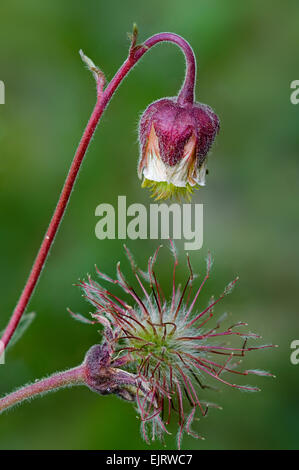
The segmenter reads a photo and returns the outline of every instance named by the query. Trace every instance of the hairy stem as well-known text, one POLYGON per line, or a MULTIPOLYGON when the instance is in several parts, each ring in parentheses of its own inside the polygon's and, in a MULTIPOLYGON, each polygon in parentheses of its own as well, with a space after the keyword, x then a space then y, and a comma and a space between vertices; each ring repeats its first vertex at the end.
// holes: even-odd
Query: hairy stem
POLYGON ((54 374, 49 377, 33 383, 22 388, 0 399, 0 413, 13 406, 26 400, 31 399, 39 395, 65 387, 75 385, 83 385, 85 382, 85 369, 84 365, 81 365, 72 369, 54 374))
MULTIPOLYGON (((150 48, 160 42, 171 42, 176 44, 181 49, 184 54, 186 62, 186 73, 184 82, 182 87, 178 96, 178 104, 193 104, 194 100, 194 95, 196 76, 196 61, 194 53, 189 43, 185 39, 180 36, 176 34, 170 33, 160 33, 151 37, 144 42, 144 46, 147 48, 150 48)), ((136 54, 137 60, 143 55, 145 51, 141 48, 136 54)))
POLYGON ((135 45, 136 36, 132 41, 132 45, 129 55, 127 59, 117 72, 104 91, 102 90, 103 86, 103 77, 99 74, 98 81, 98 91, 96 104, 78 147, 65 182, 53 215, 22 293, 1 339, 3 347, 6 348, 11 338, 17 327, 22 316, 25 311, 37 284, 65 212, 82 163, 91 140, 101 117, 110 100, 120 83, 139 60, 150 48, 161 42, 172 42, 179 46, 185 55, 187 66, 185 80, 178 97, 179 104, 192 104, 194 99, 194 92, 196 73, 196 64, 194 54, 189 44, 181 37, 172 33, 161 33, 153 36, 148 39, 139 47, 135 45))

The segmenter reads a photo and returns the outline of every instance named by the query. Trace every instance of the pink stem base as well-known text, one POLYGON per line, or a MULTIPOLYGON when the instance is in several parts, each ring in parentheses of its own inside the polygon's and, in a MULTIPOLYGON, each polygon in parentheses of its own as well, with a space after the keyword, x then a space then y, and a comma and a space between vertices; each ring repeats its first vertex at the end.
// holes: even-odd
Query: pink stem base
POLYGON ((39 395, 65 387, 76 385, 83 385, 85 382, 85 369, 83 365, 72 369, 54 374, 49 377, 24 387, 0 399, 0 413, 9 408, 25 400, 34 398, 39 395))

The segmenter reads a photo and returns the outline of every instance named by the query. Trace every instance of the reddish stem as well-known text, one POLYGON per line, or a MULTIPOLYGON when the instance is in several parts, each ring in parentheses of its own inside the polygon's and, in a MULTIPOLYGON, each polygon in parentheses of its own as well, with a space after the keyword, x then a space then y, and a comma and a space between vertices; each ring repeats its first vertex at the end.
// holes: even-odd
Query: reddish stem
POLYGON ((140 58, 152 47, 161 42, 173 42, 181 48, 185 56, 187 67, 185 79, 178 97, 178 102, 183 105, 193 103, 196 72, 196 64, 194 54, 190 45, 181 37, 172 33, 161 33, 153 36, 148 39, 139 47, 135 47, 136 35, 132 41, 132 45, 129 55, 127 59, 117 72, 103 92, 103 77, 100 73, 98 80, 98 92, 96 104, 76 152, 51 221, 45 235, 26 284, 4 333, 1 339, 4 348, 6 348, 29 302, 38 281, 66 209, 83 160, 87 149, 102 115, 110 100, 118 86, 140 58))
POLYGON ((9 408, 25 400, 30 399, 38 395, 65 387, 76 385, 85 385, 85 369, 84 365, 82 365, 72 369, 54 374, 49 377, 33 383, 22 388, 0 399, 0 413, 9 408))
MULTIPOLYGON (((172 42, 179 46, 185 55, 186 65, 187 66, 185 79, 182 87, 178 96, 178 103, 182 105, 187 104, 193 104, 194 100, 194 93, 196 77, 196 61, 194 53, 189 43, 185 39, 180 36, 176 34, 170 33, 160 33, 151 37, 144 42, 144 44, 148 49, 160 42, 172 42)), ((144 54, 145 50, 141 49, 136 54, 137 60, 144 54)))

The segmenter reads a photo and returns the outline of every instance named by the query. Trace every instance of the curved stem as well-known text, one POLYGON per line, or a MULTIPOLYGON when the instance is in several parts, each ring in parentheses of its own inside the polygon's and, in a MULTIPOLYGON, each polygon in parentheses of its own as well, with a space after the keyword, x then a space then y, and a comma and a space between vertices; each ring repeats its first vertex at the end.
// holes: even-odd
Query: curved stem
MULTIPOLYGON (((186 62, 186 73, 184 82, 182 87, 178 96, 178 104, 193 104, 194 100, 194 95, 196 76, 196 61, 194 53, 189 43, 185 39, 178 35, 173 33, 160 33, 151 37, 144 42, 144 46, 149 48, 155 45, 160 42, 172 42, 179 46, 184 54, 186 62)), ((137 51, 137 56, 143 55, 141 51, 137 51)))
POLYGON ((186 76, 181 90, 178 97, 178 103, 183 104, 192 104, 194 97, 194 90, 196 74, 196 64, 194 54, 190 45, 181 37, 172 33, 161 33, 153 36, 146 40, 142 46, 135 46, 136 36, 133 38, 130 53, 127 59, 117 72, 103 92, 103 76, 99 74, 98 81, 98 91, 96 104, 78 147, 65 182, 52 218, 41 245, 29 276, 22 293, 1 339, 4 349, 6 348, 30 300, 38 281, 66 209, 83 160, 90 142, 93 136, 100 119, 112 96, 119 85, 128 73, 146 52, 152 47, 161 42, 173 42, 181 48, 185 56, 187 65, 186 76))
POLYGON ((54 374, 49 377, 33 383, 22 388, 0 399, 0 413, 9 408, 25 400, 34 398, 39 395, 65 387, 75 385, 83 385, 85 382, 85 369, 84 365, 82 365, 72 369, 54 374))

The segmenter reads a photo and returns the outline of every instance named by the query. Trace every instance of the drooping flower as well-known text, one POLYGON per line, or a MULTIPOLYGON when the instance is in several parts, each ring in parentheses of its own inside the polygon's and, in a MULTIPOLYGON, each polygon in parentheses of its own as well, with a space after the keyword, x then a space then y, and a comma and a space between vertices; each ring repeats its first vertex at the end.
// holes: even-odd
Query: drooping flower
POLYGON ((194 294, 194 276, 188 255, 187 260, 189 274, 183 289, 176 285, 176 271, 178 260, 174 245, 170 242, 174 259, 170 299, 166 299, 154 269, 160 246, 148 261, 147 272, 142 271, 138 268, 129 250, 125 247, 137 284, 137 288, 130 285, 117 264, 117 279, 113 279, 96 269, 101 280, 120 286, 131 301, 124 300, 91 279, 79 282, 86 297, 95 308, 93 323, 98 322, 104 326, 104 338, 101 353, 92 358, 91 370, 96 368, 94 377, 99 377, 99 370, 103 365, 109 376, 108 381, 100 379, 100 386, 90 380, 90 388, 102 394, 115 393, 127 400, 135 400, 140 417, 143 438, 148 442, 169 432, 167 428, 171 421, 176 420, 178 427, 178 447, 180 448, 182 436, 184 431, 196 438, 204 439, 191 430, 191 425, 197 413, 205 417, 209 408, 218 406, 203 400, 200 388, 212 388, 205 383, 205 379, 211 379, 236 389, 247 391, 258 391, 258 388, 247 385, 237 385, 224 375, 239 376, 253 374, 265 376, 272 376, 269 372, 258 370, 239 370, 240 359, 249 351, 267 348, 273 345, 261 345, 249 346, 247 340, 260 338, 257 334, 239 331, 248 323, 238 322, 226 328, 222 328, 223 317, 213 322, 214 308, 233 288, 237 279, 230 283, 218 299, 212 298, 206 307, 200 310, 197 304, 199 296, 210 276, 211 264, 211 256, 208 257, 206 274, 194 294), (233 338, 241 339, 241 344, 232 343, 233 338), (101 357, 105 364, 99 363, 97 357, 101 357), (144 281, 149 284, 149 289, 145 286, 144 281))
POLYGON ((166 199, 173 196, 179 198, 180 196, 190 199, 194 189, 205 185, 207 155, 219 129, 219 119, 212 109, 207 105, 199 103, 178 102, 177 98, 165 98, 152 103, 145 111, 141 117, 139 130, 140 148, 140 157, 138 167, 139 178, 143 178, 142 186, 151 188, 156 199, 166 199))

